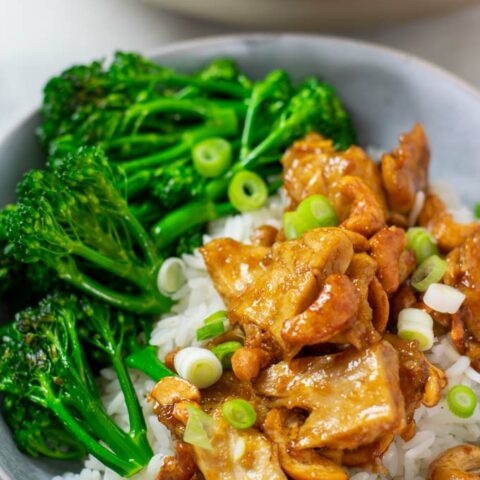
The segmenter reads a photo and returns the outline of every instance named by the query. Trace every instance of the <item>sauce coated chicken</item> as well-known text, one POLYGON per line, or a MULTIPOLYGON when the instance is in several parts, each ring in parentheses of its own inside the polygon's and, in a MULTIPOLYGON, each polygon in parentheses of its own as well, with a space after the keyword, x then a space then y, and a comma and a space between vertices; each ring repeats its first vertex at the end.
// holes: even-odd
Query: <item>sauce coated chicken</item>
MULTIPOLYGON (((282 159, 287 211, 294 211, 308 196, 321 194, 331 202, 338 218, 338 226, 314 228, 288 242, 282 232, 265 225, 254 232, 249 245, 227 238, 217 238, 200 249, 211 279, 226 306, 231 330, 219 338, 240 340, 244 345, 231 356, 231 366, 216 384, 204 390, 188 389, 181 379, 162 380, 152 392, 156 414, 177 438, 180 451, 166 462, 157 480, 170 480, 169 472, 177 470, 179 479, 234 480, 239 479, 348 480, 348 466, 386 473, 381 458, 398 435, 407 441, 416 436, 415 411, 422 405, 430 408, 439 402, 447 382, 445 373, 430 363, 416 341, 404 340, 397 335, 398 312, 413 307, 431 314, 439 331, 449 330, 459 351, 472 357, 474 367, 480 367, 480 229, 477 223, 458 225, 440 199, 428 191, 429 143, 422 126, 418 125, 401 137, 399 146, 383 156, 378 165, 359 146, 336 152, 332 142, 313 132, 292 145, 282 159), (406 231, 419 198, 426 197, 417 224, 429 228, 442 252, 448 254, 444 283, 461 290, 467 299, 456 315, 435 312, 423 302, 423 294, 412 287, 411 276, 418 266, 414 252, 407 247, 406 231), (183 444, 182 437, 188 418, 186 405, 195 405, 211 416, 214 426, 210 436, 212 450, 183 444), (255 408, 256 422, 245 429, 235 429, 222 418, 222 404, 232 399, 245 399, 255 408)), ((458 478, 447 475, 457 467, 451 465, 454 452, 433 464, 429 479, 458 478)), ((219 343, 215 340, 205 346, 219 343)))

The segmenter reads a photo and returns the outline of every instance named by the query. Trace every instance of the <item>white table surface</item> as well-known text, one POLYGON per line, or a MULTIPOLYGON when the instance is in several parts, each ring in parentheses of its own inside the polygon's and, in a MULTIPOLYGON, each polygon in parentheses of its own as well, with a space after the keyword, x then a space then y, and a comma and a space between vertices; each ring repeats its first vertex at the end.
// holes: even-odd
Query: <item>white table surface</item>
MULTIPOLYGON (((103 56, 117 49, 143 50, 187 38, 227 33, 237 31, 231 27, 177 16, 144 4, 137 0, 0 0, 0 139, 21 118, 39 104, 43 83, 53 74, 75 62, 86 62, 103 56)), ((384 26, 355 31, 346 31, 341 34, 377 42, 409 51, 443 66, 480 88, 480 4, 455 13, 393 26, 384 26)))

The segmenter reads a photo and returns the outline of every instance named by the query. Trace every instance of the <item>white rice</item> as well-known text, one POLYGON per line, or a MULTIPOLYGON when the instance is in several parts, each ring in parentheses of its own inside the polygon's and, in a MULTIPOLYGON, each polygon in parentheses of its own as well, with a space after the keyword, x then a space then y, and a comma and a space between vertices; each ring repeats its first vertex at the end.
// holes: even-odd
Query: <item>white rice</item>
MULTIPOLYGON (((389 473, 387 477, 353 469, 351 473, 351 480, 400 479, 409 480, 425 480, 429 464, 436 456, 446 449, 464 442, 477 442, 480 435, 480 411, 478 407, 471 419, 461 419, 450 412, 445 399, 446 390, 440 404, 430 409, 422 406, 416 412, 417 433, 411 441, 405 442, 399 438, 394 441, 384 456, 383 461, 389 473)), ((158 347, 160 358, 164 358, 167 353, 177 346, 197 345, 195 332, 207 315, 225 307, 208 275, 201 255, 197 251, 192 255, 184 255, 183 260, 185 264, 188 282, 174 297, 178 302, 169 314, 164 316, 155 326, 150 343, 158 347)), ((145 398, 155 383, 139 372, 132 371, 132 376, 147 422, 150 441, 155 453, 147 468, 132 479, 137 480, 154 480, 165 456, 173 453, 172 439, 168 430, 158 420, 152 411, 152 406, 145 398)), ((266 224, 280 227, 284 201, 277 195, 271 199, 268 206, 258 211, 229 217, 212 223, 204 241, 219 237, 229 237, 248 243, 251 232, 259 226, 266 224)), ((480 374, 471 368, 469 358, 459 355, 447 336, 437 338, 428 356, 434 364, 446 371, 450 387, 456 384, 469 385, 480 397, 480 374)), ((122 427, 128 429, 128 416, 118 382, 112 370, 107 368, 100 373, 104 400, 107 410, 122 427)), ((68 473, 52 480, 120 480, 119 476, 90 456, 79 474, 68 473)))

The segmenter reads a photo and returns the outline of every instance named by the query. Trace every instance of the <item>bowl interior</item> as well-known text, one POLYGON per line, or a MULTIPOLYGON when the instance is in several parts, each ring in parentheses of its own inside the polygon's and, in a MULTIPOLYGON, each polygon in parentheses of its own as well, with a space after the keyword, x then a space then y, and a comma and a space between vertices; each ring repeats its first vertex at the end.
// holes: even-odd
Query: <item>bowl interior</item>
MULTIPOLYGON (((395 145, 399 134, 410 129, 416 121, 423 123, 430 138, 432 150, 431 178, 446 180, 451 183, 466 203, 472 206, 480 197, 476 180, 480 180, 480 163, 477 158, 480 147, 480 98, 478 93, 452 76, 428 64, 401 53, 362 43, 328 37, 297 35, 246 35, 187 42, 159 50, 151 55, 154 60, 183 71, 190 71, 199 67, 212 58, 220 56, 235 58, 252 77, 260 77, 274 68, 285 68, 298 80, 310 74, 316 74, 335 85, 352 114, 359 132, 360 144, 389 149, 395 145)), ((0 206, 14 199, 15 183, 27 169, 41 165, 44 157, 33 135, 39 116, 34 114, 17 127, 0 145, 0 206)), ((62 464, 33 460, 19 453, 12 441, 7 427, 0 421, 0 464, 12 480, 45 480, 69 467, 62 464)))

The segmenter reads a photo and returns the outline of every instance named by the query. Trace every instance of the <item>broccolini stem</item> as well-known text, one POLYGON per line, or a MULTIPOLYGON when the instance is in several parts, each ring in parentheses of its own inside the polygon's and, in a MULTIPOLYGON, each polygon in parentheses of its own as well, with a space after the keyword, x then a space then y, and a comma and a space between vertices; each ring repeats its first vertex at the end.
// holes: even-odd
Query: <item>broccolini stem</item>
POLYGON ((131 380, 121 356, 121 351, 112 357, 112 365, 117 375, 124 397, 129 417, 130 435, 138 445, 148 445, 148 441, 146 435, 146 424, 131 380))
POLYGON ((152 235, 156 245, 160 249, 164 248, 169 245, 177 238, 189 230, 194 227, 236 212, 236 211, 231 203, 216 204, 210 201, 204 202, 199 201, 187 204, 168 214, 165 217, 152 227, 152 235))
POLYGON ((119 190, 123 192, 125 187, 126 189, 127 198, 130 199, 141 193, 147 189, 151 181, 155 171, 149 170, 141 170, 126 179, 125 185, 119 185, 119 190))
POLYGON ((138 76, 134 78, 134 82, 149 83, 147 84, 162 83, 171 86, 195 86, 200 88, 205 91, 213 93, 220 93, 229 95, 233 97, 244 98, 248 96, 251 90, 237 83, 224 80, 210 80, 202 79, 197 77, 180 74, 169 70, 164 70, 158 74, 138 76))
POLYGON ((168 148, 156 153, 135 159, 122 162, 122 167, 128 176, 140 169, 150 168, 154 168, 161 165, 176 159, 189 153, 191 148, 191 146, 185 142, 182 142, 174 146, 168 148))
POLYGON ((119 473, 120 475, 129 477, 141 470, 145 465, 137 462, 128 455, 124 457, 115 455, 108 449, 104 447, 83 428, 63 405, 60 401, 54 401, 51 406, 52 410, 68 430, 85 445, 88 451, 108 467, 119 473))
POLYGON ((135 295, 119 292, 104 286, 81 272, 67 268, 67 269, 59 273, 61 278, 87 293, 91 294, 116 307, 121 309, 140 314, 144 313, 157 314, 168 312, 173 303, 169 298, 163 296, 159 293, 153 292, 149 295, 135 295))
POLYGON ((127 135, 122 137, 114 138, 106 140, 100 143, 100 146, 106 150, 117 149, 121 149, 123 146, 129 148, 136 145, 147 145, 151 147, 164 147, 172 144, 180 140, 181 136, 181 133, 169 134, 143 133, 137 133, 135 134, 127 135))
POLYGON ((129 368, 133 368, 141 371, 157 382, 161 380, 162 378, 176 375, 169 369, 168 369, 164 363, 160 361, 157 355, 157 349, 152 346, 148 346, 132 354, 125 358, 125 363, 129 368))
POLYGON ((71 252, 89 261, 93 264, 101 267, 119 277, 129 281, 141 288, 148 284, 150 276, 148 270, 134 266, 134 264, 130 262, 123 262, 120 260, 114 260, 92 249, 83 243, 75 242, 71 252))

